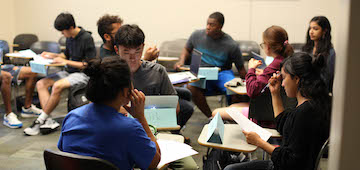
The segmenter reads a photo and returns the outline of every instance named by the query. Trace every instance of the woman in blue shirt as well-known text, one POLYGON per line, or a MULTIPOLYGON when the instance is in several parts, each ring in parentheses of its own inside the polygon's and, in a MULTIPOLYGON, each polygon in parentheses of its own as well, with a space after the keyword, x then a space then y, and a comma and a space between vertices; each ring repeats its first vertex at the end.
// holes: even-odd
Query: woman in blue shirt
POLYGON ((140 91, 133 89, 131 80, 129 67, 124 60, 119 59, 117 56, 102 59, 98 58, 90 61, 84 71, 90 78, 87 87, 86 96, 92 103, 85 105, 70 112, 66 117, 63 122, 62 130, 58 144, 58 148, 62 151, 76 154, 101 158, 109 161, 114 164, 120 169, 133 169, 135 164, 142 169, 152 169, 156 168, 160 160, 161 155, 159 147, 154 136, 149 128, 148 124, 144 116, 144 111, 145 95, 140 91), (124 114, 118 112, 122 106, 136 119, 126 117, 124 114), (126 106, 131 100, 131 107, 126 106))

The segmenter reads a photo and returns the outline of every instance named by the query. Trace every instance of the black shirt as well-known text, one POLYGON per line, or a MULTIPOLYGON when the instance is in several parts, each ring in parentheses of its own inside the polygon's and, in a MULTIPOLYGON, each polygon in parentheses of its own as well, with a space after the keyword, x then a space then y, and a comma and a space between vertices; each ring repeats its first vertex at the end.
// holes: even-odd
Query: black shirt
POLYGON ((306 101, 295 109, 290 109, 286 110, 276 117, 277 129, 283 137, 281 146, 276 148, 273 152, 271 158, 273 162, 275 170, 313 170, 317 156, 322 146, 329 136, 330 121, 324 113, 320 111, 316 111, 315 107, 310 101, 306 101))
POLYGON ((100 57, 103 58, 105 57, 117 55, 118 54, 114 51, 109 50, 104 48, 103 47, 104 44, 102 44, 100 48, 100 57))
MULTIPOLYGON (((78 27, 81 29, 79 33, 73 38, 72 37, 68 38, 66 38, 66 48, 65 53, 66 59, 74 61, 82 62, 83 61, 92 58, 96 56, 96 51, 93 39, 91 35, 91 32, 85 31, 82 27, 78 27)), ((69 66, 68 65, 67 70, 70 73, 78 72, 81 71, 77 68, 76 68, 69 66)))

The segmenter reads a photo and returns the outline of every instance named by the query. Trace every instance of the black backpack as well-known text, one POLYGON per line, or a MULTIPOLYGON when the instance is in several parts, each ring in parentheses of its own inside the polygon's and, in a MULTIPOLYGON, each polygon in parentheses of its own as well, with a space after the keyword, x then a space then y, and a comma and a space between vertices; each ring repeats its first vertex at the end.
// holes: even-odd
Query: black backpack
POLYGON ((79 107, 89 103, 89 101, 86 97, 85 95, 86 91, 86 85, 76 85, 69 88, 68 101, 68 112, 79 107))
POLYGON ((225 168, 228 165, 241 162, 238 158, 238 157, 240 153, 227 151, 212 148, 207 151, 207 155, 204 155, 203 158, 203 169, 206 170, 221 170, 225 168))

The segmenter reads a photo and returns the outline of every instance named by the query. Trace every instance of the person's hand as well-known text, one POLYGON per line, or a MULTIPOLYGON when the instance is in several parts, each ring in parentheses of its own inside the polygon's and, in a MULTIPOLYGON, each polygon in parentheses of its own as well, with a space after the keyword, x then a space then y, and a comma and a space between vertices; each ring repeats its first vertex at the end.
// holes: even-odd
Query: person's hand
POLYGON ((280 91, 280 87, 282 79, 279 71, 275 72, 277 73, 273 73, 273 75, 269 80, 269 84, 270 82, 269 87, 270 91, 272 94, 279 93, 280 91))
POLYGON ((256 60, 253 58, 252 57, 249 61, 248 65, 248 69, 255 68, 256 68, 261 65, 262 65, 262 61, 260 60, 256 60))
POLYGON ((179 70, 180 67, 184 65, 184 62, 180 61, 179 60, 176 64, 175 62, 174 68, 175 70, 179 70))
POLYGON ((53 63, 65 63, 66 59, 65 59, 61 57, 57 57, 53 59, 53 63))
POLYGON ((145 52, 144 56, 144 60, 151 61, 156 60, 154 59, 158 58, 160 50, 155 46, 153 47, 149 47, 145 52))
POLYGON ((262 69, 260 69, 256 68, 255 71, 256 76, 258 76, 262 74, 263 74, 264 70, 262 69))
POLYGON ((139 91, 136 89, 132 90, 131 91, 130 99, 131 103, 131 107, 127 106, 123 106, 133 117, 139 119, 139 120, 143 120, 144 118, 145 98, 145 96, 143 92, 139 91))
POLYGON ((42 52, 41 55, 43 58, 47 58, 52 59, 58 57, 58 54, 49 52, 42 52))
POLYGON ((257 146, 259 146, 259 144, 261 141, 262 140, 258 134, 254 132, 247 132, 243 130, 244 131, 242 131, 246 138, 247 142, 247 143, 257 146))

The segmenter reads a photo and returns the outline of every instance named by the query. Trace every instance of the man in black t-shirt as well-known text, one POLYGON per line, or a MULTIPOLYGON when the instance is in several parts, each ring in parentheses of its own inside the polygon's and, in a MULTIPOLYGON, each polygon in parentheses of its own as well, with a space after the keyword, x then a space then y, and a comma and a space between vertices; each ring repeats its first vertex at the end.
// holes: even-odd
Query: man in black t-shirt
POLYGON ((56 63, 66 63, 66 71, 61 71, 46 77, 37 82, 37 88, 41 105, 43 109, 39 117, 34 121, 32 125, 24 130, 24 133, 28 135, 37 135, 41 131, 48 132, 59 127, 59 123, 51 119, 49 116, 59 103, 61 92, 65 89, 75 86, 81 86, 85 87, 89 78, 79 70, 84 67, 84 63, 87 60, 96 56, 96 52, 94 42, 90 32, 86 31, 82 28, 76 26, 73 16, 68 13, 62 13, 57 16, 53 26, 66 37, 66 48, 65 53, 57 54, 48 52, 44 52, 40 55, 45 58, 51 58, 56 63), (48 90, 51 86, 52 88, 51 95, 48 90))

